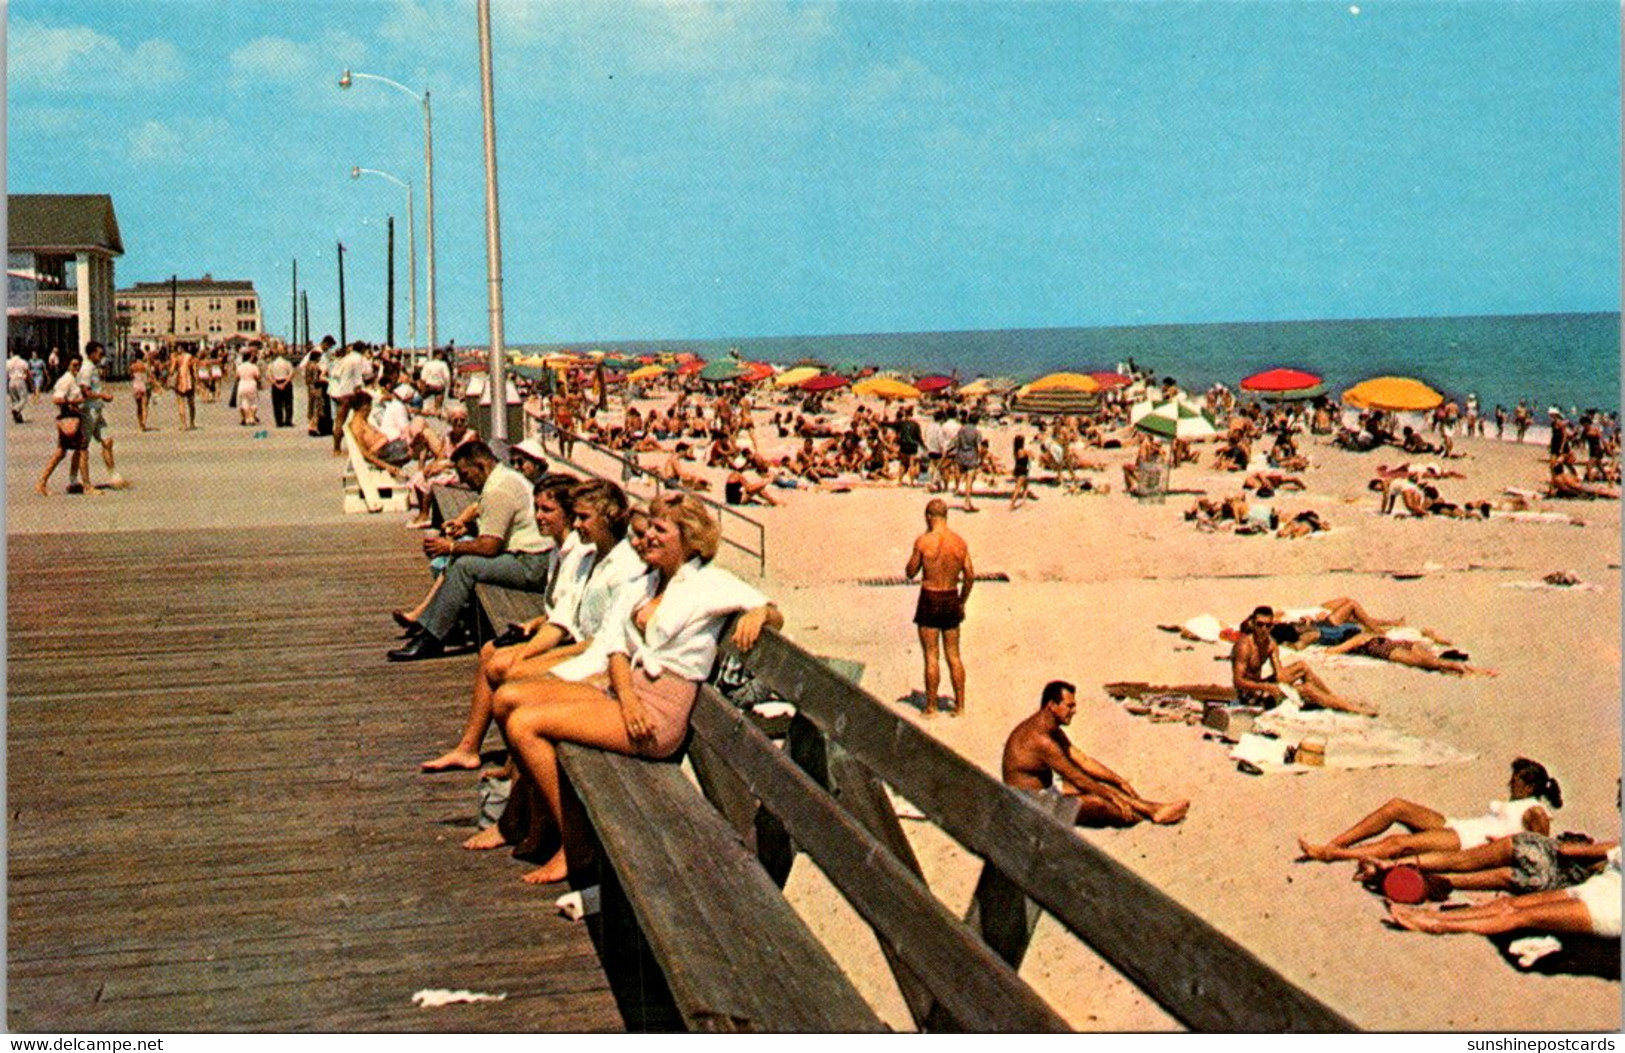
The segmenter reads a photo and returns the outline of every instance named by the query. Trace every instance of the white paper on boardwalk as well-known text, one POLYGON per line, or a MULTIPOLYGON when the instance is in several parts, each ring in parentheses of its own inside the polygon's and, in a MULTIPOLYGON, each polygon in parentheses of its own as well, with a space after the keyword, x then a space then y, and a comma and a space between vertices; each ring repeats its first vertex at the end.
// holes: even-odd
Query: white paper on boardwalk
POLYGON ((471 991, 466 989, 453 991, 448 989, 422 989, 412 995, 412 1002, 420 1007, 434 1008, 457 1003, 498 1002, 506 1000, 506 993, 492 994, 471 991))

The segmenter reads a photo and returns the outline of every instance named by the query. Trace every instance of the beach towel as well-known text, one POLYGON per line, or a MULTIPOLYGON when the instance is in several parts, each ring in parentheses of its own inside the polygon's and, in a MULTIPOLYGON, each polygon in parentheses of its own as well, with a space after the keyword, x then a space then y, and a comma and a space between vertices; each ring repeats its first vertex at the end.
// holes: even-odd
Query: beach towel
POLYGON ((1581 581, 1571 584, 1561 584, 1540 580, 1531 581, 1514 581, 1501 583, 1500 587, 1524 589, 1529 590, 1551 590, 1563 592, 1584 591, 1600 591, 1601 587, 1595 584, 1581 581))
POLYGON ((1298 701, 1290 699, 1275 709, 1265 712, 1255 719, 1256 731, 1274 733, 1275 739, 1256 733, 1244 734, 1229 754, 1232 760, 1247 761, 1264 772, 1287 771, 1297 773, 1313 770, 1310 766, 1284 763, 1285 750, 1306 738, 1320 738, 1326 741, 1324 768, 1358 769, 1394 766, 1435 766, 1472 760, 1476 755, 1458 750, 1448 744, 1403 733, 1372 718, 1325 710, 1303 711, 1298 701))

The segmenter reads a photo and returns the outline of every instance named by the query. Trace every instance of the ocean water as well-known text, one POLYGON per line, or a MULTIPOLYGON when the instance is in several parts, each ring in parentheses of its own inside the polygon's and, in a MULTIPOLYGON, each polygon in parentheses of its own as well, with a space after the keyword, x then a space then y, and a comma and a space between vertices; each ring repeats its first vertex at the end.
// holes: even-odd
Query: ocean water
MULTIPOLYGON (((1475 392, 1486 411, 1527 399, 1539 414, 1549 405, 1614 410, 1620 406, 1621 326, 1619 313, 1575 314, 1177 325, 659 341, 624 341, 569 345, 577 350, 599 347, 636 355, 662 350, 688 350, 713 359, 736 347, 743 358, 785 364, 804 357, 890 369, 958 373, 965 381, 981 374, 1010 376, 1024 381, 1055 370, 1106 370, 1130 359, 1176 380, 1188 390, 1200 391, 1216 381, 1235 386, 1244 376, 1281 365, 1322 374, 1332 394, 1375 375, 1415 376, 1458 401, 1475 392)), ((551 351, 563 345, 525 345, 528 350, 551 351)))

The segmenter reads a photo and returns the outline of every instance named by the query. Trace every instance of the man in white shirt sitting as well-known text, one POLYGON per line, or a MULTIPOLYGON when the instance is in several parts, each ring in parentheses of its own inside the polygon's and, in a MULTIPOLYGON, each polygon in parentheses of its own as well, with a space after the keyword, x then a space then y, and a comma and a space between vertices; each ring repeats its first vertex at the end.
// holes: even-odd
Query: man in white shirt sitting
MULTIPOLYGON (((404 647, 388 652, 390 661, 413 661, 441 656, 479 582, 523 590, 540 591, 546 582, 550 541, 542 535, 535 522, 533 490, 531 484, 515 470, 499 463, 486 443, 473 440, 458 447, 452 454, 453 467, 465 485, 478 491, 477 507, 478 537, 465 538, 433 536, 425 539, 423 546, 426 556, 453 556, 435 594, 417 624, 417 636, 404 647)), ((447 528, 462 534, 461 520, 454 520, 447 528)))

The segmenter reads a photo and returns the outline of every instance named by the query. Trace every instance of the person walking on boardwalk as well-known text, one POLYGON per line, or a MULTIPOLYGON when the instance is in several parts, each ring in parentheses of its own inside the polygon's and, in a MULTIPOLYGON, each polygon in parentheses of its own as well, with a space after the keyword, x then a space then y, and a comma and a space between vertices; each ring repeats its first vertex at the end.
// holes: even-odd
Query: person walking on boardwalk
POLYGON ((277 348, 267 367, 267 375, 270 382, 272 407, 275 426, 279 428, 293 427, 294 417, 294 388, 295 368, 282 348, 277 348))
POLYGON ((180 426, 182 430, 195 430, 195 403, 198 380, 198 360, 192 353, 188 345, 181 345, 172 364, 172 384, 176 399, 180 426))
POLYGON ((934 498, 925 505, 926 531, 916 539, 905 571, 908 579, 921 574, 921 588, 914 618, 924 657, 925 695, 924 716, 936 715, 940 681, 939 648, 948 665, 955 701, 954 716, 963 715, 966 702, 966 676, 959 649, 959 629, 974 580, 974 570, 966 541, 947 527, 948 506, 941 498, 934 498))
MULTIPOLYGON (((100 445, 103 460, 108 472, 108 484, 115 489, 123 489, 127 484, 115 469, 114 444, 104 412, 105 404, 113 399, 113 395, 102 390, 101 364, 105 357, 105 348, 100 342, 90 341, 86 346, 85 359, 78 372, 78 381, 83 397, 82 413, 84 434, 86 443, 94 441, 100 445)), ((88 451, 85 456, 87 462, 83 474, 88 491, 88 451)))
POLYGON ((52 400, 57 408, 57 446, 36 485, 36 492, 42 496, 49 496, 48 483, 52 475, 65 456, 69 459, 69 493, 93 492, 85 484, 88 480, 88 472, 85 466, 86 442, 82 411, 84 396, 76 377, 81 358, 73 354, 52 389, 52 400))

